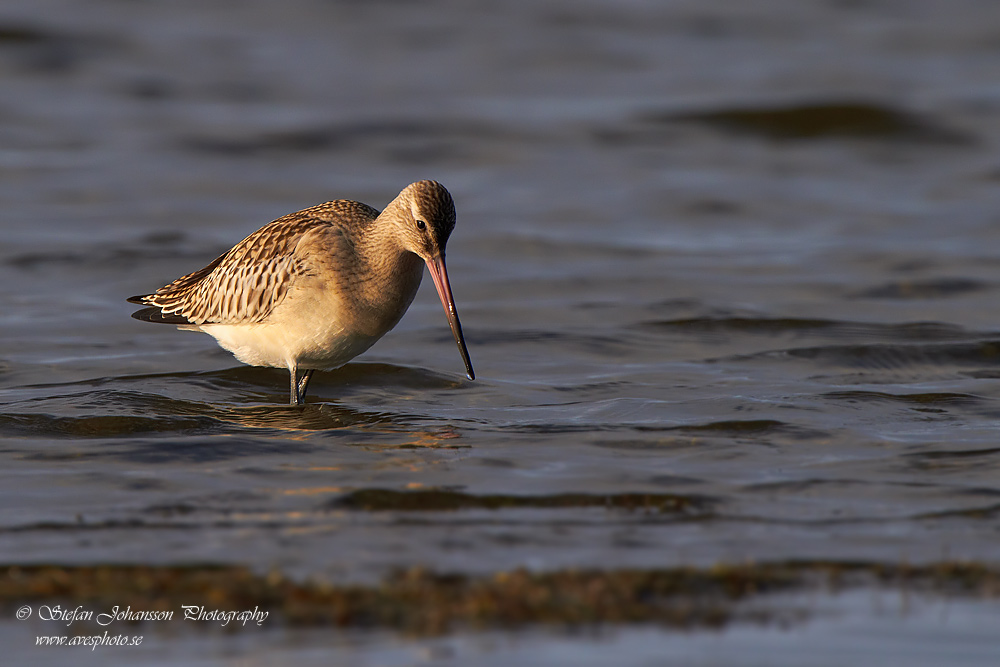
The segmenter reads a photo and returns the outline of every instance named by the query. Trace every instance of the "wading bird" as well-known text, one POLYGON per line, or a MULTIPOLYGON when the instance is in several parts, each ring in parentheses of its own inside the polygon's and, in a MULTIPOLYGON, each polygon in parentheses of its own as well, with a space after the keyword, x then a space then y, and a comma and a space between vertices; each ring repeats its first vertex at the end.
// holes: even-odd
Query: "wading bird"
POLYGON ((128 301, 146 306, 131 315, 142 321, 177 325, 179 329, 207 332, 240 361, 249 365, 288 368, 290 375, 290 404, 303 404, 313 371, 338 368, 363 352, 397 324, 415 296, 426 264, 436 287, 470 379, 475 378, 453 298, 445 263, 445 246, 456 222, 452 195, 438 182, 426 180, 408 185, 382 212, 350 199, 332 201, 286 215, 262 227, 202 269, 184 276, 150 294, 131 297, 128 301))

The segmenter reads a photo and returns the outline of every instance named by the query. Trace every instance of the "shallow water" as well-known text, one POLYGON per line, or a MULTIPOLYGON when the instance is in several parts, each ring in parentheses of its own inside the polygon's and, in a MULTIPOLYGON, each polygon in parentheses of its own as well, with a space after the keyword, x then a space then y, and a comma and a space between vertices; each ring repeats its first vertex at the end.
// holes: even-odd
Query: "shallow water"
POLYGON ((643 567, 817 558, 886 562, 997 558, 1000 394, 998 115, 999 6, 988 2, 882 2, 514 3, 480 8, 461 3, 242 3, 239 9, 198 3, 36 3, 14 0, 0 10, 0 197, 4 238, 0 251, 0 562, 231 562, 332 580, 375 581, 394 569, 420 564, 444 571, 488 573, 511 568, 643 567), (354 364, 315 377, 305 409, 288 408, 285 372, 242 367, 206 336, 135 322, 124 299, 192 271, 274 217, 329 199, 351 197, 381 208, 409 181, 435 177, 455 195, 459 220, 447 254, 452 283, 478 379, 467 381, 436 296, 427 284, 398 327, 354 364), (380 496, 377 492, 455 491, 443 508, 420 496, 380 496), (635 493, 653 498, 653 508, 628 505, 635 493))
MULTIPOLYGON (((266 642, 268 651, 256 657, 252 665, 315 665, 346 664, 362 666, 457 665, 566 664, 597 667, 624 661, 636 665, 682 664, 703 667, 722 665, 745 667, 833 667, 843 665, 903 664, 918 667, 937 667, 943 664, 990 665, 996 654, 995 629, 998 618, 995 604, 964 601, 944 601, 877 591, 771 601, 790 609, 784 622, 767 625, 752 623, 720 631, 699 629, 669 633, 652 627, 609 628, 597 630, 466 633, 458 636, 417 639, 384 632, 358 632, 331 636, 328 630, 302 629, 287 631, 249 626, 230 632, 165 631, 142 626, 147 633, 141 646, 117 649, 17 648, 21 638, 0 625, 0 636, 24 664, 61 665, 70 654, 75 665, 107 665, 110 656, 127 651, 132 661, 146 665, 243 665, 241 657, 266 642), (802 624, 795 616, 808 608, 815 619, 802 624)), ((34 632, 53 631, 44 623, 34 623, 34 632)))

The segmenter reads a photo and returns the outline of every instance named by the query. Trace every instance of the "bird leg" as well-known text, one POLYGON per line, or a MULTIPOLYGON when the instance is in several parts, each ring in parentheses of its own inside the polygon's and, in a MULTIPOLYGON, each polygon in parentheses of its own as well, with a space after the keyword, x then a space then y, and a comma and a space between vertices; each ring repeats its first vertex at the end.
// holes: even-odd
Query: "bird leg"
POLYGON ((297 373, 297 369, 294 365, 289 367, 290 381, 290 397, 289 401, 290 405, 299 405, 298 382, 297 373))
POLYGON ((298 371, 294 368, 290 368, 290 377, 291 381, 290 392, 290 405, 297 405, 304 404, 305 402, 307 388, 315 369, 307 369, 303 371, 301 376, 298 375, 298 371))

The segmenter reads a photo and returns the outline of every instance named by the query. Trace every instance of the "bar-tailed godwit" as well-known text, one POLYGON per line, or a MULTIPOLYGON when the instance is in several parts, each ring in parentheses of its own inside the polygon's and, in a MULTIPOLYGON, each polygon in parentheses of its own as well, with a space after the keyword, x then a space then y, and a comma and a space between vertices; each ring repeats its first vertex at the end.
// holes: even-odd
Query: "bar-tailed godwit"
POLYGON ((204 268, 184 276, 150 294, 128 298, 130 302, 147 306, 131 316, 143 321, 178 325, 179 329, 207 332, 242 362, 250 365, 287 368, 290 374, 290 404, 302 404, 314 370, 338 368, 363 352, 397 324, 417 293, 425 262, 439 294, 470 379, 475 379, 446 271, 445 248, 456 221, 452 195, 438 182, 425 180, 408 185, 382 212, 356 201, 335 200, 286 215, 262 227, 204 268))

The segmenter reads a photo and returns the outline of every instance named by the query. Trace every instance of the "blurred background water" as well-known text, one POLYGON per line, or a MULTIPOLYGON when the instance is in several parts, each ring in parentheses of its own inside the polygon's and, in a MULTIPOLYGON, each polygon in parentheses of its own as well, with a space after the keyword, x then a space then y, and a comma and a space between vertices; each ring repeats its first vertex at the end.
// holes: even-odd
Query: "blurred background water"
MULTIPOLYGON (((0 9, 0 448, 0 561, 11 563, 237 563, 332 581, 374 582, 395 569, 421 565, 445 572, 484 574, 513 568, 646 567, 819 558, 892 563, 966 559, 997 562, 1000 377, 1000 217, 1000 5, 983 0, 675 1, 424 2, 169 2, 7 0, 0 9), (354 364, 315 377, 306 409, 288 409, 285 371, 242 367, 209 337, 135 322, 124 300, 198 268, 276 216, 330 199, 351 198, 382 208, 404 185, 424 177, 445 183, 455 197, 459 220, 448 250, 452 283, 478 378, 467 382, 437 298, 426 284, 401 324, 354 364), (640 512, 590 505, 552 506, 560 493, 613 499, 631 494, 684 498, 683 511, 640 512), (457 509, 422 507, 420 490, 455 491, 457 509), (480 500, 487 495, 522 499, 497 510, 480 500), (389 501, 379 491, 411 492, 412 506, 389 501)), ((950 636, 942 614, 917 614, 895 630, 902 640, 866 644, 874 664, 905 645, 988 646, 998 608, 989 604, 969 611, 966 636, 950 636)), ((654 639, 597 642, 588 650, 643 665, 662 654, 700 665, 697 640, 653 632, 654 639)), ((354 665, 446 661, 453 653, 384 654, 384 644, 359 640, 338 656, 354 665)), ((719 664, 748 664, 776 643, 773 629, 742 630, 749 643, 719 664)), ((582 664, 572 642, 526 635, 520 641, 555 662, 582 664)), ((799 637, 801 664, 845 664, 809 661, 842 627, 799 637)), ((478 645, 479 660, 525 659, 502 641, 478 645)), ((269 643, 241 632, 240 647, 267 659, 269 643)), ((330 638, 311 635, 306 644, 320 652, 330 638)))

